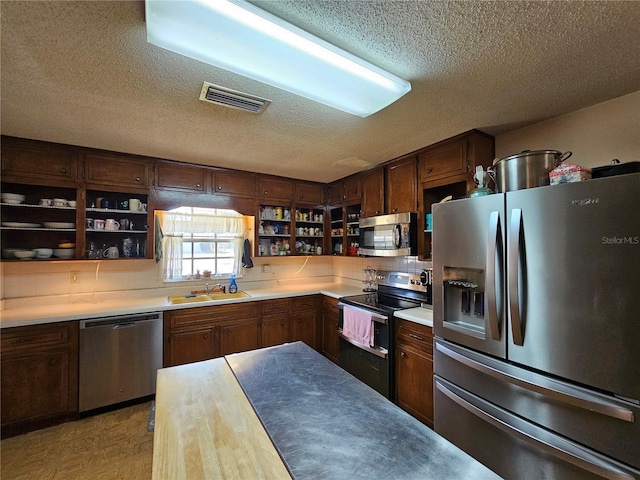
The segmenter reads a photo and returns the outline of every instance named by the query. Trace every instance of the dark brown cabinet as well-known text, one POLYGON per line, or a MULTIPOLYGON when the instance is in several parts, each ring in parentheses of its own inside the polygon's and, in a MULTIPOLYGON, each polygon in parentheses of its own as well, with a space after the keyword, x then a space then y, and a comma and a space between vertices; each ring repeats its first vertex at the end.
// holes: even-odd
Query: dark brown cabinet
POLYGON ((196 193, 206 193, 209 188, 209 183, 210 171, 202 167, 194 166, 173 162, 158 161, 156 165, 156 180, 155 185, 157 189, 167 189, 178 190, 196 193))
POLYGON ((324 200, 324 188, 322 184, 298 183, 296 185, 296 203, 315 206, 322 205, 324 200))
POLYGON ((79 165, 77 153, 72 147, 62 145, 2 136, 1 174, 3 181, 43 185, 76 187, 79 179, 79 165))
POLYGON ((290 299, 277 299, 273 300, 261 301, 261 346, 264 347, 279 345, 290 341, 291 336, 290 321, 290 299))
POLYGON ((317 340, 316 330, 320 296, 311 296, 295 297, 292 301, 292 341, 302 341, 312 348, 317 349, 317 340))
POLYGON ((218 194, 238 197, 255 198, 256 188, 256 175, 248 172, 222 171, 218 170, 213 173, 214 177, 213 188, 214 193, 218 194))
POLYGON ((257 302, 190 308, 165 312, 164 317, 164 366, 172 366, 214 358, 224 355, 258 348, 259 341, 258 332, 258 317, 257 302))
POLYGON ((263 200, 284 202, 286 204, 290 204, 293 199, 293 182, 283 179, 277 179, 269 177, 259 177, 258 184, 258 197, 263 200))
POLYGON ((65 421, 78 412, 78 322, 63 322, 54 324, 9 328, 3 329, 1 341, 2 348, 1 359, 1 410, 2 436, 7 437, 37 428, 65 421))
POLYGON ((362 185, 361 176, 358 174, 346 178, 344 181, 344 201, 345 205, 356 204, 361 204, 362 196, 362 185))
POLYGON ((362 217, 369 217, 384 214, 384 196, 385 192, 384 169, 381 167, 366 171, 362 176, 362 217))
POLYGON ((328 190, 328 203, 332 206, 338 206, 343 204, 344 198, 344 186, 343 182, 339 181, 333 183, 329 185, 328 190))
POLYGON ((386 173, 386 213, 391 214, 409 212, 415 212, 417 209, 417 203, 416 160, 414 156, 409 158, 397 161, 385 167, 386 173))
POLYGON ((396 402, 400 407, 433 429, 433 335, 431 327, 426 326, 402 319, 398 319, 396 327, 396 402))
POLYGON ((339 347, 338 326, 339 318, 338 299, 326 296, 323 297, 322 322, 322 338, 321 353, 330 360, 337 364, 339 363, 339 347))
POLYGON ((85 164, 85 180, 87 184, 120 187, 127 187, 137 189, 144 189, 146 191, 150 185, 150 180, 151 162, 146 159, 140 159, 133 156, 121 155, 113 153, 107 153, 89 152, 84 154, 85 164))

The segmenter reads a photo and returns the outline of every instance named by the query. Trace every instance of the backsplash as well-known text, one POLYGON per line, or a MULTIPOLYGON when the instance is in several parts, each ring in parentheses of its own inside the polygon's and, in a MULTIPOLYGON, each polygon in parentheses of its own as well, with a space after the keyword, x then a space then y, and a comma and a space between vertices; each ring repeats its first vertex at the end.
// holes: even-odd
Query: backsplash
MULTIPOLYGON (((111 292, 118 295, 135 293, 144 296, 174 294, 175 290, 188 291, 205 284, 205 280, 196 280, 188 282, 165 283, 159 278, 155 260, 140 259, 123 261, 79 262, 3 262, 0 267, 2 278, 2 295, 4 308, 23 306, 29 301, 46 299, 59 303, 74 302, 74 297, 100 293, 103 299, 105 294, 111 292), (75 272, 78 283, 71 282, 75 272)), ((362 270, 368 266, 381 270, 394 270, 418 274, 421 269, 430 266, 430 262, 420 262, 416 257, 378 258, 318 256, 296 257, 282 258, 255 257, 253 269, 246 269, 243 277, 238 280, 240 289, 262 288, 303 281, 310 283, 320 283, 333 281, 358 284, 363 278, 362 270)), ((229 284, 229 279, 222 279, 220 283, 229 284)), ((215 277, 208 282, 216 282, 215 277)))

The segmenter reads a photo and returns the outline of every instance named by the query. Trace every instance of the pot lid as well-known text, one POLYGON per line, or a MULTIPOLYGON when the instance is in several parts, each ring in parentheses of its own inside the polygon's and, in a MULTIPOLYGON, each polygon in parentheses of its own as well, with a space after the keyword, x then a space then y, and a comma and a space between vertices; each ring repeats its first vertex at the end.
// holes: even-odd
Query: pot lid
POLYGON ((525 150, 520 153, 512 155, 501 159, 495 159, 493 163, 494 166, 501 162, 521 158, 525 158, 530 156, 547 155, 551 155, 556 157, 560 157, 564 154, 562 152, 555 150, 537 150, 535 151, 525 150))

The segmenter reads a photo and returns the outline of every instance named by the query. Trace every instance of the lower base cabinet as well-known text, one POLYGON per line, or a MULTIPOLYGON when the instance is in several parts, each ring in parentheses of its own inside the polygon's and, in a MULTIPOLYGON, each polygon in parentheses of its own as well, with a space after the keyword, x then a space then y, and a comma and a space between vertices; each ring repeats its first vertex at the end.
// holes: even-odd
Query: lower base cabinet
POLYGON ((62 422, 77 415, 78 409, 78 322, 63 322, 54 324, 8 328, 2 330, 1 343, 1 421, 3 438, 62 422))
POLYGON ((396 401, 399 406, 425 424, 433 429, 433 333, 431 327, 400 319, 396 322, 396 401))
POLYGON ((216 358, 224 355, 258 348, 259 341, 258 332, 258 308, 255 301, 246 303, 190 308, 164 312, 164 359, 163 363, 165 367, 178 365, 216 358))
POLYGON ((323 297, 322 320, 322 332, 321 353, 326 357, 335 363, 339 365, 339 347, 338 326, 339 318, 338 299, 325 296, 323 297))
POLYGON ((230 354, 297 341, 302 341, 317 350, 317 331, 321 295, 309 295, 300 297, 248 302, 215 306, 204 306, 164 312, 164 366, 166 367, 210 359, 230 354))

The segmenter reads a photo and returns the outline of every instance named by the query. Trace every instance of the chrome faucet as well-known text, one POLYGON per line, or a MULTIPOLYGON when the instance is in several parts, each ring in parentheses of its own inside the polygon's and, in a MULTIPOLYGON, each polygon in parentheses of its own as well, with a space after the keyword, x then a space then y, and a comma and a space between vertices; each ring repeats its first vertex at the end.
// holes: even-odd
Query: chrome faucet
POLYGON ((222 284, 218 283, 212 286, 209 285, 209 283, 205 283, 205 294, 208 295, 214 292, 215 291, 219 291, 223 293, 226 293, 226 287, 222 284))

